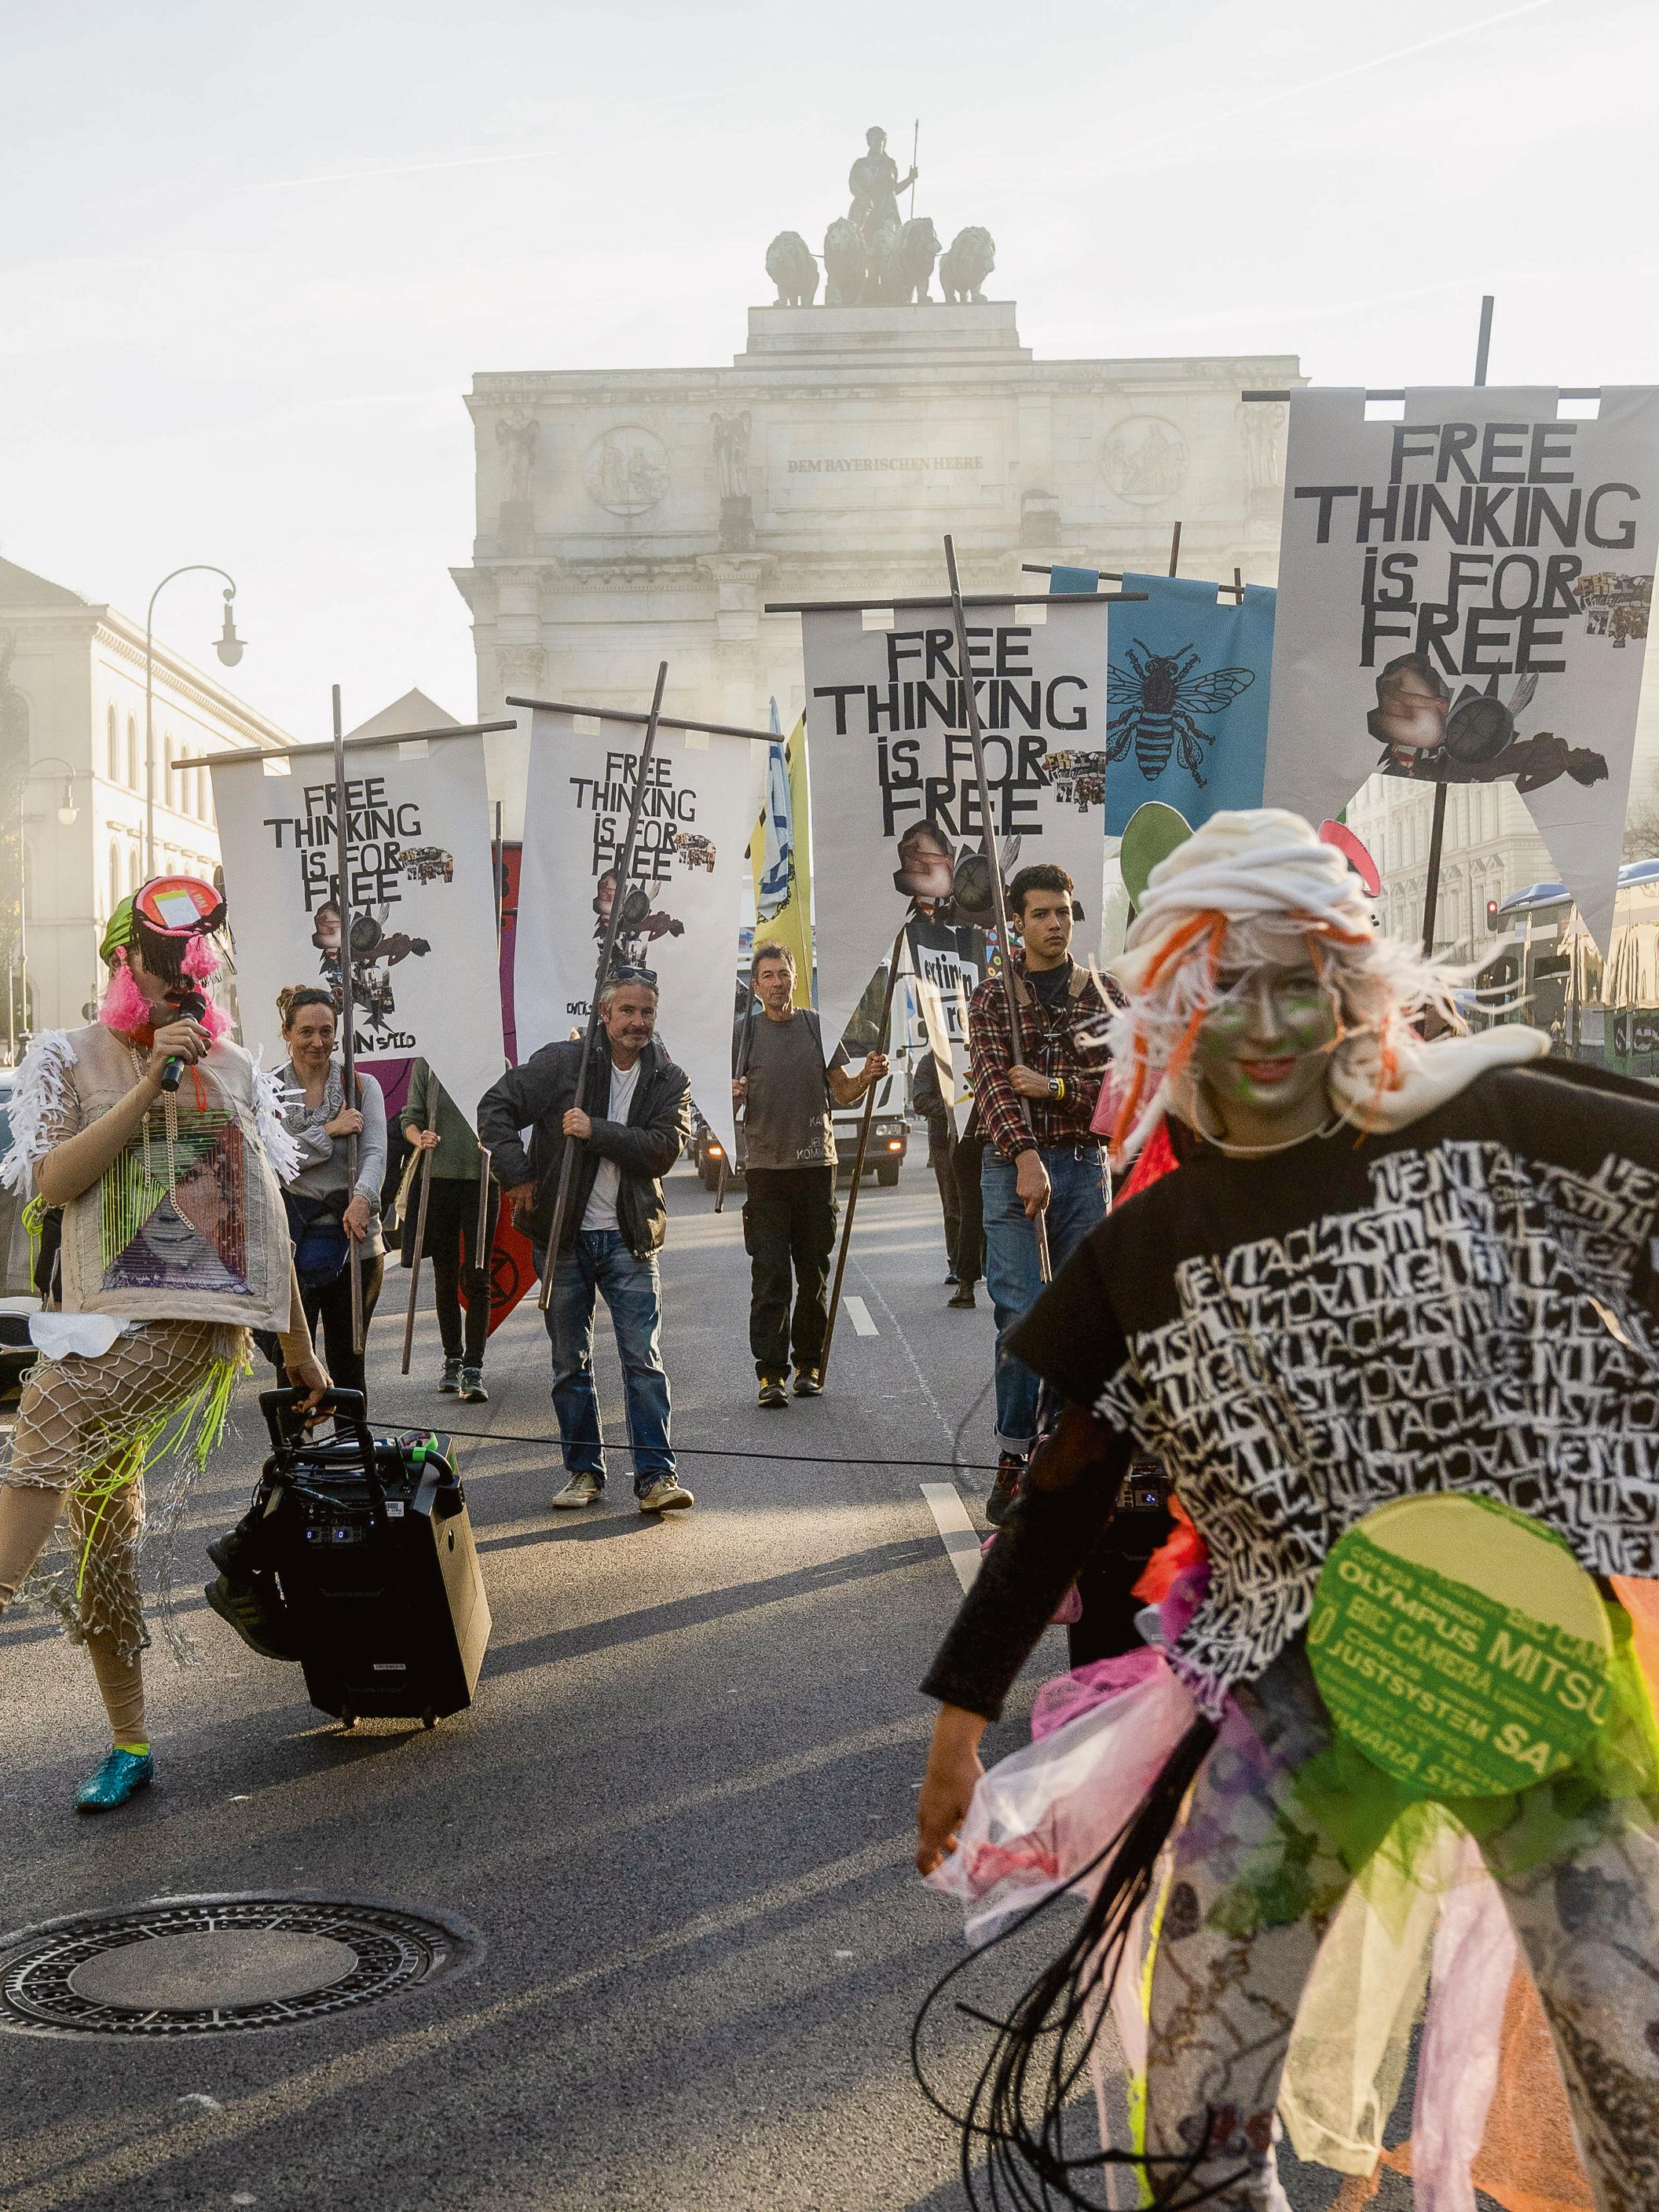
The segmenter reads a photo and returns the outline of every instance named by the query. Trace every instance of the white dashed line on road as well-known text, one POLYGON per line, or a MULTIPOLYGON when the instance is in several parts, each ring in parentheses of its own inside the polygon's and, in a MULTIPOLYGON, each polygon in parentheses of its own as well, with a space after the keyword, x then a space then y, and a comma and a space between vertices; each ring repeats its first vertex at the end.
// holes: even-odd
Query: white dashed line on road
POLYGON ((870 1313, 863 1297, 850 1294, 844 1297, 843 1304, 857 1334, 866 1337, 877 1336, 879 1333, 878 1326, 870 1313))
POLYGON ((981 1539, 955 1485, 950 1482, 925 1482, 921 1485, 921 1494, 932 1514, 947 1555, 964 1593, 971 1588, 981 1567, 981 1539))

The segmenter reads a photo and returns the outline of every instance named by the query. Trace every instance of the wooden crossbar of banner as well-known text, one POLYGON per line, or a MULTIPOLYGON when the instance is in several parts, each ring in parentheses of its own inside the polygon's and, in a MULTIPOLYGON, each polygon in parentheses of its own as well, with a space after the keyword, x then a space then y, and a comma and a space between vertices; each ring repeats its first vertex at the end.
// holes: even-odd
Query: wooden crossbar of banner
MULTIPOLYGON (((1239 395, 1243 403, 1285 404, 1310 391, 1336 391, 1352 387, 1319 387, 1309 386, 1291 390, 1244 391, 1239 395)), ((1559 398, 1569 400, 1599 400, 1603 395, 1601 387, 1555 387, 1559 398)), ((1363 396, 1367 402, 1402 402, 1407 396, 1404 388, 1365 390, 1363 396)))
MULTIPOLYGON (((1245 587, 1236 568, 1234 583, 1218 583, 1215 588, 1219 594, 1242 598, 1245 587)), ((1024 572, 1048 574, 1053 572, 1049 564, 1021 563, 1024 572)), ((1122 581, 1124 572, 1097 570, 1096 574, 1104 580, 1122 581)), ((1094 598, 1133 596, 1139 598, 1146 595, 1114 595, 1095 593, 1094 598)), ((1091 595, 1081 593, 1058 595, 1087 599, 1091 595)))
MULTIPOLYGON (((342 750, 346 753, 367 747, 383 747, 389 744, 455 738, 514 730, 519 726, 514 720, 500 720, 467 726, 453 726, 342 740, 342 750)), ((319 752, 335 753, 337 746, 331 742, 254 750, 229 750, 175 760, 172 764, 176 772, 234 761, 252 761, 274 758, 290 759, 319 752)))
MULTIPOLYGON (((766 603, 763 611, 769 614, 799 614, 844 611, 951 611, 957 604, 966 609, 1031 605, 1078 605, 1085 594, 1030 592, 1017 591, 968 596, 955 603, 948 597, 881 597, 865 599, 801 603, 766 603)), ((1097 600, 1143 601, 1147 595, 1142 592, 1096 593, 1097 600)))
POLYGON ((781 742, 779 732, 764 732, 704 720, 686 720, 663 715, 654 717, 641 712, 595 707, 571 702, 508 696, 505 702, 509 705, 642 726, 653 722, 657 728, 730 736, 769 744, 781 742))

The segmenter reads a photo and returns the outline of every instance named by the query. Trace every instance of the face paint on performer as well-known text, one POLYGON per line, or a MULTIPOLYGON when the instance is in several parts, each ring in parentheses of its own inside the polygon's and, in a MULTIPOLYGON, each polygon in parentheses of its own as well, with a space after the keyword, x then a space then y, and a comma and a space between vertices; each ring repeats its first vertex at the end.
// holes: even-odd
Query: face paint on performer
POLYGON ((1200 1080, 1224 1136, 1243 1143, 1266 1143, 1313 1131, 1325 1118, 1328 1050, 1337 1034, 1336 1012, 1311 960, 1223 974, 1217 979, 1226 997, 1206 1018, 1198 1036, 1194 1055, 1200 1080))

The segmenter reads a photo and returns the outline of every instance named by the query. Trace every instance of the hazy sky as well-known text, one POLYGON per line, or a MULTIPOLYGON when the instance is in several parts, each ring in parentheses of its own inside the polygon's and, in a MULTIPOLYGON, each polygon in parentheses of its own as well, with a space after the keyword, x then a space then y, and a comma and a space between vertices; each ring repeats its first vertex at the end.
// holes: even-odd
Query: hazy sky
MULTIPOLYGON (((467 613, 447 572, 471 556, 472 445, 461 395, 477 370, 721 363, 743 346, 745 308, 768 298, 764 246, 784 227, 818 243, 872 121, 903 157, 921 118, 920 213, 995 234, 995 295, 1018 300, 1023 339, 1042 357, 1268 349, 1296 353, 1316 380, 1382 385, 1467 377, 1480 292, 1497 294, 1492 381, 1651 381, 1659 373, 1652 154, 1659 12, 1650 0, 1404 0, 1095 1, 888 4, 434 4, 434 0, 225 8, 222 0, 60 8, 0 0, 9 95, 0 145, 0 553, 140 617, 155 580, 180 562, 216 560, 239 579, 243 695, 297 733, 322 735, 331 680, 356 721, 416 683, 465 719, 476 702, 467 613)), ((210 666, 218 586, 204 577, 172 585, 157 617, 161 635, 210 666)))

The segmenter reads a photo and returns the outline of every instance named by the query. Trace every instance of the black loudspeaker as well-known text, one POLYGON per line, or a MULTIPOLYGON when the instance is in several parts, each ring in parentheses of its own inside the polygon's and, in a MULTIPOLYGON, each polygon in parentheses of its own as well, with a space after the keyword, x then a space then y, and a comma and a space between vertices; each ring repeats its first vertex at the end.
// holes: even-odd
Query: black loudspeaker
POLYGON ((376 1437, 368 1427, 361 1393, 330 1393, 323 1406, 336 1414, 334 1436, 313 1441, 291 1433, 297 1392, 277 1390, 260 1398, 275 1449, 264 1470, 268 1515, 262 1532, 296 1639, 308 1696, 319 1709, 349 1722, 360 1717, 419 1717, 428 1725, 471 1704, 492 1626, 462 1483, 447 1440, 430 1434, 376 1437))

